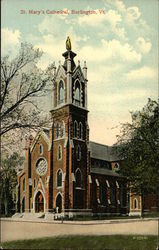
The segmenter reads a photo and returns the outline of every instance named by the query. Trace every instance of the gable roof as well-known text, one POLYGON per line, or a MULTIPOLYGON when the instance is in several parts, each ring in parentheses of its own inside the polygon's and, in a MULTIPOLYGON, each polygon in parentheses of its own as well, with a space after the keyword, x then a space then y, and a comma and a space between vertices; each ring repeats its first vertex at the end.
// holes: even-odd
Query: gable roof
POLYGON ((105 145, 90 141, 89 143, 90 153, 91 158, 93 158, 101 160, 110 161, 108 162, 119 161, 120 159, 118 155, 117 156, 117 151, 115 147, 111 146, 109 146, 105 145))
POLYGON ((31 146, 31 152, 32 152, 36 144, 41 136, 42 136, 45 141, 48 145, 48 152, 51 148, 51 143, 49 135, 49 129, 45 129, 41 130, 41 131, 37 133, 36 137, 35 137, 31 146))
POLYGON ((66 71, 63 65, 59 65, 56 73, 54 77, 54 80, 59 80, 61 77, 64 78, 66 77, 66 71))
POLYGON ((85 81, 85 80, 82 70, 80 65, 79 65, 74 69, 73 74, 72 76, 74 76, 72 77, 76 79, 77 78, 81 79, 79 80, 83 82, 85 81))

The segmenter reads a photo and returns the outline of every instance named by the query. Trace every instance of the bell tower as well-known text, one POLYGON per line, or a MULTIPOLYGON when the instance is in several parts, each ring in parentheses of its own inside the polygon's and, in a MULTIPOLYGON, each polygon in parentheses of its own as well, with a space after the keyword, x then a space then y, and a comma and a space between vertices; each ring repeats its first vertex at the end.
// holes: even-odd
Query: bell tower
POLYGON ((82 70, 79 61, 77 66, 74 60, 76 54, 72 51, 70 38, 68 36, 66 43, 66 52, 63 53, 64 61, 62 66, 60 62, 57 71, 54 63, 53 72, 53 106, 51 113, 53 120, 53 160, 52 158, 53 172, 53 208, 58 207, 58 209, 65 213, 80 209, 86 209, 90 208, 90 186, 89 182, 90 166, 90 157, 88 149, 89 139, 88 114, 87 105, 87 69, 86 62, 84 62, 84 66, 82 70))

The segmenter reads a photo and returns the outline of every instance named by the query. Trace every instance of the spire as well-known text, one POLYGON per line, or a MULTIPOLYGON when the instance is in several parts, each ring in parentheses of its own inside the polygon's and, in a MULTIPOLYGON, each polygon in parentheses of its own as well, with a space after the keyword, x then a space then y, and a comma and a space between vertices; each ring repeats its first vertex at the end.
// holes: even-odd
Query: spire
POLYGON ((86 80, 87 80, 87 68, 86 61, 84 61, 83 73, 86 80))

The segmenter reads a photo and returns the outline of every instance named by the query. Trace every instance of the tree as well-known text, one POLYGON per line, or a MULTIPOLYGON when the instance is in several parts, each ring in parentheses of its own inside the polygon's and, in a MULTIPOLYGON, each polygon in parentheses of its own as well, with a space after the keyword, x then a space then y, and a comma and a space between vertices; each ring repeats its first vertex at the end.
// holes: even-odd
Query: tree
POLYGON ((15 193, 15 189, 17 180, 17 176, 16 169, 22 165, 24 161, 24 158, 19 155, 15 152, 10 156, 8 155, 4 158, 2 158, 1 165, 1 173, 0 192, 0 206, 2 214, 4 211, 5 215, 7 215, 13 212, 12 210, 14 206, 14 199, 13 194, 15 193))
POLYGON ((128 123, 122 125, 121 134, 118 138, 118 149, 120 157, 123 161, 121 169, 121 173, 126 177, 128 182, 132 184, 132 188, 134 191, 142 196, 148 193, 157 193, 159 186, 159 104, 155 101, 149 99, 145 107, 141 111, 131 112, 132 122, 128 123))
MULTIPOLYGON (((34 49, 33 46, 25 43, 26 44, 21 44, 21 48, 19 54, 15 59, 11 60, 10 61, 9 56, 3 57, 1 60, 1 98, 0 103, 1 115, 0 113, 1 125, 0 135, 4 139, 13 131, 17 131, 25 129, 33 129, 38 128, 45 125, 47 119, 42 119, 40 116, 40 112, 37 107, 37 97, 44 95, 47 90, 47 84, 51 81, 50 67, 45 72, 39 69, 36 65, 42 54, 42 52, 38 49, 34 49)), ((3 145, 3 139, 2 141, 2 147, 3 145)))

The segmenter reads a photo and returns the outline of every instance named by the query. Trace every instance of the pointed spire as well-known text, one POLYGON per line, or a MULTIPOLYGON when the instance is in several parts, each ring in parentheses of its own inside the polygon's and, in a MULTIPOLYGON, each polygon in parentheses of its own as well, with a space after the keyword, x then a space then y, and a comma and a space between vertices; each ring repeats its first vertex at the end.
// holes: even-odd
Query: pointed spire
POLYGON ((53 75, 57 74, 56 73, 56 69, 55 62, 53 62, 53 75))
POLYGON ((87 68, 86 61, 84 61, 83 73, 86 80, 87 80, 87 68))

